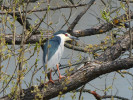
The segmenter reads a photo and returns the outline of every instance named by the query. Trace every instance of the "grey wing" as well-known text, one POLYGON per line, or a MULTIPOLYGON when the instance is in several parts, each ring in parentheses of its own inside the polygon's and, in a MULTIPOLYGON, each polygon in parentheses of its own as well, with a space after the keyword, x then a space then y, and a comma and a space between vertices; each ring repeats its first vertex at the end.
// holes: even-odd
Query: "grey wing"
POLYGON ((59 37, 54 37, 53 39, 49 40, 49 44, 48 43, 47 41, 46 44, 44 46, 44 51, 43 49, 44 52, 43 57, 44 65, 44 69, 45 71, 45 66, 47 62, 47 66, 48 68, 56 66, 56 64, 58 64, 61 58, 62 53, 61 55, 62 51, 61 52, 60 47, 59 44, 60 46, 60 41, 61 41, 59 37), (48 44, 49 45, 49 49, 48 46, 48 44), (48 59, 47 57, 48 55, 48 59))

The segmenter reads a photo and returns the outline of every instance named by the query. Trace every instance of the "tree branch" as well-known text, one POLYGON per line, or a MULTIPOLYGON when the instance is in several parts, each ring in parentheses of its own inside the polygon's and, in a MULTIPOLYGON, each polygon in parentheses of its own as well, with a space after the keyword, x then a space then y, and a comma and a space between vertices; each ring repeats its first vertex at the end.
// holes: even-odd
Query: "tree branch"
MULTIPOLYGON (((124 14, 110 21, 110 23, 105 23, 101 24, 98 26, 93 27, 89 29, 81 30, 77 30, 73 31, 73 35, 77 37, 88 36, 99 34, 102 34, 109 31, 110 30, 111 30, 116 27, 117 27, 118 25, 119 27, 122 22, 127 29, 128 27, 128 26, 125 22, 127 21, 123 22, 123 20, 127 20, 127 14, 124 14)), ((133 19, 133 11, 131 11, 130 14, 130 18, 133 19)))
POLYGON ((67 31, 69 32, 73 32, 72 31, 76 25, 82 17, 87 11, 95 1, 96 0, 91 0, 88 5, 86 9, 83 9, 85 10, 81 12, 75 19, 70 26, 67 31))
MULTIPOLYGON (((77 5, 71 5, 67 6, 69 5, 65 5, 58 7, 50 7, 49 10, 54 10, 53 11, 66 8, 73 8, 86 6, 89 4, 79 4, 77 5)), ((40 12, 47 11, 49 9, 45 8, 42 8, 42 9, 28 10, 27 13, 28 13, 31 12, 29 13, 34 12, 40 12)), ((7 12, 0 12, 0 14, 6 14, 7 12)), ((8 15, 9 14, 13 14, 14 12, 8 12, 8 15)), ((23 11, 20 13, 25 13, 27 11, 23 11)), ((16 12, 14 13, 19 13, 19 11, 14 11, 16 12)), ((8 7, 8 9, 9 9, 9 8, 8 7)))
MULTIPOLYGON (((55 81, 55 83, 53 84, 48 84, 48 86, 39 85, 41 86, 37 87, 39 86, 32 86, 31 88, 25 89, 24 90, 23 96, 21 96, 21 99, 24 100, 31 100, 40 97, 37 97, 37 93, 38 94, 42 95, 44 99, 50 99, 55 97, 59 95, 60 94, 64 94, 68 92, 76 89, 80 87, 90 81, 100 76, 101 75, 115 71, 119 70, 132 68, 133 64, 133 59, 131 58, 127 58, 125 59, 113 61, 102 63, 98 61, 89 62, 84 66, 79 69, 79 70, 69 77, 67 77, 67 79, 59 81, 55 81), (35 92, 33 91, 37 89, 37 91, 35 92), (45 88, 45 92, 44 90, 45 88)), ((10 97, 6 96, 0 99, 0 100, 4 100, 10 97)))
MULTIPOLYGON (((102 54, 97 58, 95 59, 102 61, 111 61, 117 58, 129 48, 129 43, 130 45, 129 38, 128 31, 124 34, 127 34, 123 36, 119 39, 117 41, 112 47, 108 47, 104 53, 102 54)), ((89 52, 93 53, 99 50, 101 50, 100 45, 96 47, 91 48, 93 49, 89 48, 82 47, 76 46, 74 46, 68 43, 65 43, 65 46, 70 49, 72 49, 78 51, 85 52, 89 52)), ((35 44, 35 43, 40 41, 41 38, 43 40, 43 44, 47 39, 46 40, 47 36, 51 37, 52 36, 51 32, 50 34, 46 33, 47 34, 42 35, 44 36, 40 35, 32 35, 28 40, 26 43, 27 44, 35 44)), ((7 44, 11 45, 12 43, 13 35, 11 34, 6 34, 8 35, 3 35, 5 36, 5 40, 7 44)), ((21 43, 21 35, 17 35, 15 38, 15 42, 17 46, 18 45, 21 43)), ((133 35, 133 27, 131 30, 131 31, 133 35)))
MULTIPOLYGON (((125 52, 127 47, 128 49, 129 45, 129 36, 127 34, 121 38, 120 39, 115 45, 110 48, 109 48, 104 52, 108 52, 103 54, 96 60, 106 61, 106 60, 110 62, 108 62, 102 63, 98 61, 89 62, 84 66, 82 67, 74 73, 69 77, 68 78, 67 76, 68 80, 63 80, 59 82, 60 81, 55 81, 55 85, 49 84, 49 86, 44 88, 46 88, 46 92, 42 91, 44 89, 43 86, 39 86, 39 92, 30 92, 32 91, 36 88, 34 87, 29 88, 25 90, 24 91, 24 97, 20 97, 23 99, 32 99, 36 97, 34 96, 38 94, 36 93, 41 93, 39 94, 44 95, 44 98, 48 99, 58 96, 61 90, 63 94, 75 89, 76 89, 90 81, 100 76, 101 75, 114 71, 120 70, 123 69, 128 69, 132 67, 133 63, 133 59, 129 59, 129 58, 121 60, 111 61, 112 59, 116 58, 115 59, 119 57, 119 53, 120 55, 124 49, 125 52), (105 59, 104 60, 100 60, 103 59, 103 58, 105 57, 105 59), (107 60, 107 59, 111 59, 111 60, 107 60), (118 51, 118 52, 115 51, 119 50, 118 51), (108 56, 111 55, 113 56, 108 56)), ((9 98, 7 97, 6 97, 4 98, 9 98)))
MULTIPOLYGON (((30 44, 28 43, 32 44, 36 44, 34 43, 39 42, 40 38, 41 39, 46 39, 47 35, 45 35, 41 36, 43 35, 33 35, 27 40, 26 44, 30 44)), ((3 35, 5 36, 5 40, 8 45, 11 45, 12 43, 13 35, 11 34, 7 34, 9 35, 3 35)), ((16 35, 15 38, 15 43, 16 45, 20 45, 21 41, 21 35, 16 35)), ((50 34, 47 36, 51 36, 51 34, 50 34)), ((46 41, 47 40, 45 40, 45 41, 46 41)))
MULTIPOLYGON (((106 49, 107 50, 103 52, 105 53, 103 53, 97 58, 96 59, 100 61, 111 61, 116 59, 123 53, 127 50, 129 49, 130 41, 129 34, 128 36, 128 31, 127 31, 124 36, 120 37, 120 38, 113 46, 106 49)), ((133 27, 131 30, 131 31, 133 35, 133 27)))
MULTIPOLYGON (((98 94, 94 91, 89 90, 87 89, 83 89, 83 92, 89 93, 95 96, 97 99, 98 100, 109 98, 113 98, 111 97, 123 100, 130 100, 128 99, 120 96, 112 95, 102 95, 102 96, 98 94)), ((81 92, 78 90, 76 90, 76 92, 81 92)))

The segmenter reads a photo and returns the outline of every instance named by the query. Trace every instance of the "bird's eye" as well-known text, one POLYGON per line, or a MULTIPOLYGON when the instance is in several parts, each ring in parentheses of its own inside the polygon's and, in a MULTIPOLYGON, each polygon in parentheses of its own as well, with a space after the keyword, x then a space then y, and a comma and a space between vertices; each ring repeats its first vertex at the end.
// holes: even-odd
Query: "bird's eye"
POLYGON ((68 34, 65 34, 65 36, 68 36, 68 34))

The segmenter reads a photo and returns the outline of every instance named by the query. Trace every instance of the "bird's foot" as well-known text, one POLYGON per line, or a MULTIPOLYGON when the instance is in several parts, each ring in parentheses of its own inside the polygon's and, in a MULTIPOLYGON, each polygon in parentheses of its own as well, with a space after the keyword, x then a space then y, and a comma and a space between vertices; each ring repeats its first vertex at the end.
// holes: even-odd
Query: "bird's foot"
POLYGON ((65 78, 65 76, 60 75, 59 77, 59 81, 63 78, 65 78))
POLYGON ((50 80, 46 83, 44 84, 49 84, 50 83, 54 84, 55 83, 52 79, 50 80))

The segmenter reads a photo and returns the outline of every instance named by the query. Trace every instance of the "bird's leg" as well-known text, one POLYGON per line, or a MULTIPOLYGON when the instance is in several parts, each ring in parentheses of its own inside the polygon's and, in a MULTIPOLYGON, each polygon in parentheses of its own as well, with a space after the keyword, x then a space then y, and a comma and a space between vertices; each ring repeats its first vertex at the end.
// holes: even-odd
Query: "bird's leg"
POLYGON ((52 74, 51 76, 52 70, 51 68, 50 71, 48 74, 47 73, 49 81, 46 83, 51 83, 49 82, 54 83, 53 79, 52 81, 52 74))
POLYGON ((59 66, 59 64, 56 65, 59 75, 59 80, 60 80, 66 76, 62 76, 60 73, 59 66))

